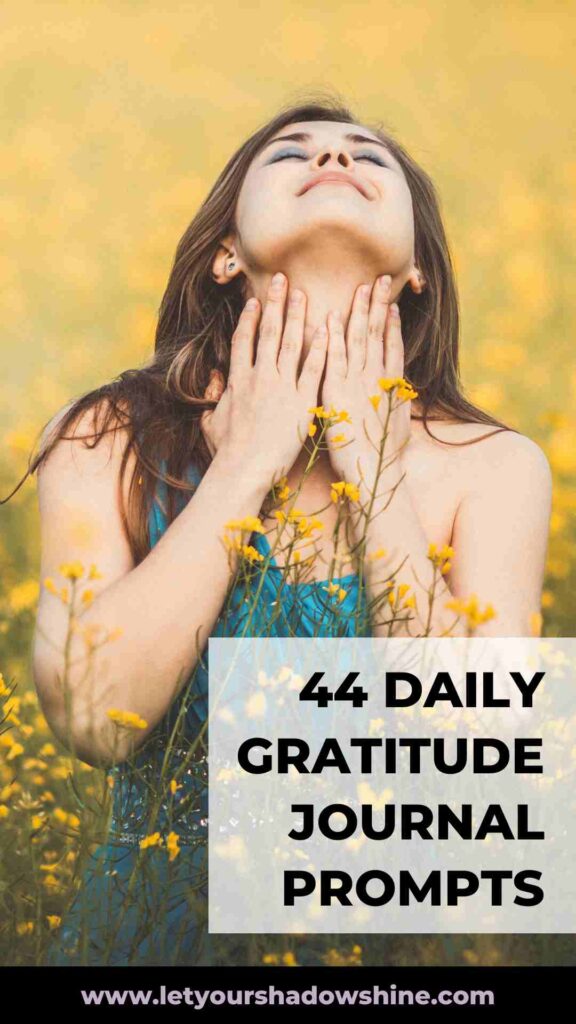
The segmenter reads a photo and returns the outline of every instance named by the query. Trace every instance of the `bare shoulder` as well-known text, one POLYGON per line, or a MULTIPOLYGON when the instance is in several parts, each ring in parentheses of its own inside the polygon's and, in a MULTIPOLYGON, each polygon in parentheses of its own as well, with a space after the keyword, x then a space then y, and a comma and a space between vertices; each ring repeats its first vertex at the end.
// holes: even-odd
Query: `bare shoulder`
MULTIPOLYGON (((61 434, 65 418, 75 405, 74 401, 68 403, 56 412, 45 427, 41 435, 40 446, 42 451, 48 448, 38 467, 37 474, 39 496, 41 501, 44 492, 59 489, 64 482, 69 488, 74 479, 76 488, 82 479, 88 478, 95 483, 108 478, 118 480, 121 460, 130 438, 129 429, 113 410, 109 399, 102 399, 99 404, 80 410, 61 434), (98 437, 106 420, 106 430, 98 437)), ((132 452, 128 459, 128 470, 135 468, 132 452)), ((126 481, 131 475, 127 471, 126 481)))
POLYGON ((438 449, 452 453, 448 458, 460 479, 463 492, 477 491, 491 484, 507 491, 517 488, 525 492, 529 490, 550 493, 552 485, 552 473, 547 455, 538 443, 526 435, 511 429, 502 429, 481 423, 453 423, 446 421, 431 422, 431 428, 438 441, 430 441, 438 449))
POLYGON ((131 555, 123 522, 122 503, 126 508, 135 462, 134 452, 130 451, 120 491, 121 463, 130 437, 128 428, 112 416, 105 432, 95 444, 108 410, 104 404, 96 413, 92 406, 79 412, 64 430, 63 436, 58 436, 58 428, 73 405, 67 404, 54 415, 43 431, 41 445, 51 444, 37 471, 37 487, 42 539, 42 559, 44 570, 50 572, 56 562, 82 557, 81 547, 85 546, 91 561, 101 560, 108 569, 131 566, 131 555))

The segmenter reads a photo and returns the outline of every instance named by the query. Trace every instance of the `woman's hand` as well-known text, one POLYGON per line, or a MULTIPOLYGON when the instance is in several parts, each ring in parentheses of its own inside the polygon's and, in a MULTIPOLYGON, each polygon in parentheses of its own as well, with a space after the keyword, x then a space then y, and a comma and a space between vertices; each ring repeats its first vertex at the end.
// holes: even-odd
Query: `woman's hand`
POLYGON ((397 392, 392 390, 392 411, 388 417, 389 391, 383 390, 379 383, 384 378, 402 378, 404 370, 404 350, 398 306, 390 303, 390 276, 377 278, 373 289, 368 285, 361 285, 356 291, 345 338, 343 324, 338 314, 330 313, 328 319, 329 340, 326 373, 322 394, 322 404, 326 410, 346 411, 351 422, 343 420, 330 426, 326 433, 331 461, 338 479, 357 484, 364 482, 372 493, 379 478, 395 484, 403 474, 402 455, 410 436, 410 400, 401 400, 397 392), (379 462, 379 453, 386 428, 383 463, 379 462))
POLYGON ((232 339, 230 369, 226 388, 222 391, 222 381, 214 374, 206 397, 220 397, 216 409, 202 414, 201 426, 210 451, 226 459, 229 466, 237 466, 238 472, 245 472, 248 466, 265 488, 269 487, 291 468, 305 441, 312 418, 309 409, 316 404, 321 377, 324 369, 328 341, 326 326, 317 330, 298 377, 298 368, 304 334, 306 299, 304 292, 295 290, 290 293, 284 326, 284 312, 288 282, 284 275, 276 275, 270 286, 260 325, 256 357, 253 364, 254 341, 260 314, 260 304, 256 298, 247 301, 232 339))

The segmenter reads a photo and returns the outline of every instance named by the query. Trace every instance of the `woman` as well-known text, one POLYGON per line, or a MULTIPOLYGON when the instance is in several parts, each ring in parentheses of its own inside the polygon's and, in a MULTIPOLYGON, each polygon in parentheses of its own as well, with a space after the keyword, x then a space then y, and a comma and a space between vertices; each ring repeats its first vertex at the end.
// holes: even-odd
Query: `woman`
POLYGON ((458 307, 452 268, 434 187, 425 172, 386 131, 365 126, 337 102, 312 103, 285 109, 251 136, 232 157, 182 238, 161 307, 153 360, 75 401, 52 422, 36 460, 42 528, 42 578, 51 577, 87 554, 76 538, 79 522, 90 537, 88 560, 98 568, 81 623, 117 633, 114 642, 91 650, 93 672, 85 672, 86 631, 67 635, 69 607, 45 586, 41 595, 34 649, 34 675, 46 717, 57 736, 89 764, 114 767, 112 839, 99 846, 76 904, 65 921, 52 963, 196 962, 210 953, 202 923, 205 894, 204 848, 206 809, 204 737, 207 711, 206 641, 209 635, 467 634, 471 626, 484 636, 527 636, 539 607, 548 532, 551 486, 548 462, 538 445, 473 406, 461 393, 458 372, 458 307), (77 445, 67 431, 74 424, 92 441, 77 445), (148 811, 161 777, 171 782, 148 811))

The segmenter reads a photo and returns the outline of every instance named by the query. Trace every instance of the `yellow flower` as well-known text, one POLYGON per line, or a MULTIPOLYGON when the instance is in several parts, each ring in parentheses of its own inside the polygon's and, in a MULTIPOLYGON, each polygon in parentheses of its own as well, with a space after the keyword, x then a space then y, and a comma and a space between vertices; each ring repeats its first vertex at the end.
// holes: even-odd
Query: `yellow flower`
POLYGON ((59 927, 62 919, 59 915, 54 914, 52 915, 47 915, 46 919, 48 923, 50 930, 53 930, 59 927))
POLYGON ((174 860, 180 851, 178 843, 179 836, 172 830, 168 835, 166 841, 166 848, 169 853, 169 861, 174 860))
POLYGON ((87 605, 91 603, 94 598, 94 591, 90 590, 86 590, 81 594, 81 599, 82 603, 87 605))
POLYGON ((297 962, 293 952, 289 951, 283 954, 282 960, 285 966, 297 966, 297 962))
POLYGON ((153 846, 162 845, 163 841, 161 837, 160 832, 156 832, 140 840, 139 845, 141 849, 145 849, 153 846))
POLYGON ((543 622, 543 615, 539 612, 532 612, 529 619, 531 635, 537 637, 541 635, 542 628, 543 622))
POLYGON ((240 520, 232 520, 226 524, 226 529, 264 533, 264 528, 262 522, 257 516, 247 516, 240 520))
POLYGON ((39 751, 39 755, 45 757, 52 756, 56 754, 56 749, 52 743, 48 742, 41 747, 39 751))
POLYGON ((36 580, 30 580, 19 584, 12 589, 9 595, 9 601, 11 609, 15 614, 33 608, 37 600, 39 591, 39 587, 36 580))
POLYGON ((9 809, 6 805, 2 804, 0 804, 0 818, 6 818, 9 814, 9 809))
POLYGON ((62 575, 71 580, 80 579, 84 572, 84 567, 81 562, 77 561, 60 564, 59 570, 62 575))
POLYGON ((41 828, 45 824, 45 820, 43 816, 39 815, 33 815, 31 821, 31 825, 32 829, 36 830, 41 828))
POLYGON ((463 615, 466 616, 469 628, 472 629, 478 625, 488 621, 496 617, 496 613, 491 603, 488 603, 482 612, 479 606, 477 596, 472 594, 467 601, 457 598, 446 602, 445 607, 456 612, 459 616, 463 615))
POLYGON ((143 729, 148 726, 148 722, 135 712, 125 711, 117 709, 109 709, 107 713, 108 717, 117 724, 122 727, 137 729, 143 729))
POLYGON ((251 545, 242 545, 241 552, 245 558, 252 562, 257 561, 264 561, 264 556, 259 552, 251 545))
POLYGON ((409 385, 404 386, 406 387, 399 387, 397 390, 397 398, 401 401, 408 401, 413 400, 418 397, 418 392, 409 385))
POLYGON ((312 422, 309 424, 308 431, 308 436, 312 437, 316 434, 317 430, 317 425, 312 422))
POLYGON ((308 410, 311 414, 315 415, 320 419, 327 419, 334 420, 335 423, 342 422, 351 422, 348 412, 345 410, 338 411, 332 406, 328 411, 322 405, 311 408, 308 410))
POLYGON ((367 556, 368 561, 374 561, 383 557, 386 555, 386 549, 381 547, 369 554, 367 556))
POLYGON ((34 921, 19 922, 16 929, 18 935, 22 935, 31 934, 34 930, 34 921))
POLYGON ((169 787, 172 794, 175 794, 179 788, 182 788, 182 784, 180 784, 175 780, 177 779, 172 779, 170 782, 169 787))
POLYGON ((403 378, 379 378, 378 383, 381 390, 387 392, 391 390, 396 387, 405 383, 403 378))
POLYGON ((263 954, 262 961, 263 963, 277 965, 279 961, 278 954, 274 953, 263 954))
POLYGON ((436 543, 430 543, 428 550, 428 557, 433 563, 436 568, 444 575, 448 573, 451 568, 451 559, 453 559, 455 552, 453 548, 445 543, 439 551, 436 543))
POLYGON ((68 600, 68 591, 66 587, 59 589, 55 584, 52 578, 48 577, 43 582, 46 590, 47 590, 55 596, 59 597, 66 604, 68 600))
POLYGON ((330 441, 332 444, 339 445, 347 441, 346 435, 341 433, 337 434, 330 438, 330 441))
POLYGON ((24 747, 18 742, 14 742, 11 746, 9 753, 6 756, 6 761, 11 760, 25 752, 24 751, 24 747))
POLYGON ((339 602, 342 602, 346 596, 347 592, 344 588, 339 588, 338 593, 338 598, 339 602))
POLYGON ((409 608, 416 609, 416 598, 414 594, 413 594, 404 601, 404 607, 409 608))
POLYGON ((381 396, 380 394, 377 394, 369 396, 369 399, 375 410, 377 410, 380 402, 381 400, 381 396))
POLYGON ((389 392, 396 389, 396 397, 401 401, 406 401, 418 397, 418 393, 405 378, 383 378, 379 379, 378 384, 382 391, 389 392))
POLYGON ((333 502, 337 503, 340 497, 346 497, 353 501, 358 501, 360 497, 360 493, 358 488, 355 484, 343 481, 339 481, 331 483, 331 498, 333 502))
POLYGON ((95 564, 91 564, 90 569, 88 575, 88 579, 92 580, 93 579, 103 578, 101 573, 97 569, 95 564))

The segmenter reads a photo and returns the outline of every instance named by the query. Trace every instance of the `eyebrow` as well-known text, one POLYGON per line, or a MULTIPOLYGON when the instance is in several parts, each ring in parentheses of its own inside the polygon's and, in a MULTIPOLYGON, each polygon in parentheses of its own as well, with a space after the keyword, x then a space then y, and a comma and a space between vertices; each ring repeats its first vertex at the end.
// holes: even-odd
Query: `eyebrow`
MULTIPOLYGON (((394 159, 392 154, 386 144, 380 140, 365 136, 358 133, 346 133, 343 137, 347 140, 356 143, 367 143, 379 146, 385 149, 388 154, 394 159)), ((264 145, 263 149, 275 142, 286 141, 306 142, 312 140, 312 134, 305 132, 296 132, 276 137, 270 140, 264 145)))

